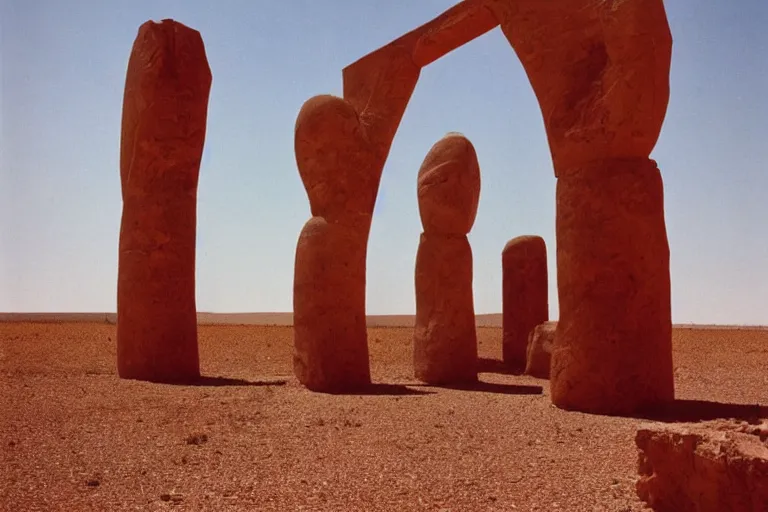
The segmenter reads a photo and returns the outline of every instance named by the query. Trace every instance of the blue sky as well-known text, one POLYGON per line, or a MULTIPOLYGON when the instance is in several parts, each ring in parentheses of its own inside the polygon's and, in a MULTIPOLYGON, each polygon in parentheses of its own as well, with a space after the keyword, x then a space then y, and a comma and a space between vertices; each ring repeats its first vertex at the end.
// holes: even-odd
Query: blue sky
MULTIPOLYGON (((309 206, 293 157, 293 125, 302 102, 318 93, 341 94, 341 68, 449 8, 455 0, 326 0, 255 1, 149 0, 107 2, 100 0, 3 0, 0 4, 0 311, 115 311, 118 231, 121 211, 118 159, 122 97, 127 59, 139 25, 149 19, 173 18, 202 32, 213 76, 206 146, 199 184, 197 302, 200 311, 291 311, 293 262, 297 234, 309 216, 309 206)), ((675 322, 768 324, 768 200, 768 101, 764 98, 768 87, 768 1, 712 2, 666 2, 674 41, 670 105, 660 140, 653 154, 665 178, 666 212, 671 252, 673 318, 675 322)), ((507 240, 522 233, 543 235, 549 248, 551 317, 557 318, 554 223, 555 181, 538 104, 519 62, 498 28, 426 68, 406 112, 384 172, 369 243, 367 308, 370 315, 414 312, 414 263, 420 228, 416 195, 416 173, 429 148, 448 131, 462 131, 476 146, 482 173, 480 208, 470 239, 474 253, 476 312, 501 311, 500 252, 507 240)))

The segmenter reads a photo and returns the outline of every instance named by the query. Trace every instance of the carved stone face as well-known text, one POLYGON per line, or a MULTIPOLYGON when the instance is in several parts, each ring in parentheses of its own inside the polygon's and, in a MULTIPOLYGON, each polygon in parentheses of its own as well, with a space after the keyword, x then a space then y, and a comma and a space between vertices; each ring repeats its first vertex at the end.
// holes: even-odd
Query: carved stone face
POLYGON ((431 232, 462 236, 468 234, 472 227, 477 213, 480 189, 480 173, 475 150, 470 141, 460 134, 450 133, 435 144, 425 158, 418 175, 418 196, 420 215, 425 232, 431 232))

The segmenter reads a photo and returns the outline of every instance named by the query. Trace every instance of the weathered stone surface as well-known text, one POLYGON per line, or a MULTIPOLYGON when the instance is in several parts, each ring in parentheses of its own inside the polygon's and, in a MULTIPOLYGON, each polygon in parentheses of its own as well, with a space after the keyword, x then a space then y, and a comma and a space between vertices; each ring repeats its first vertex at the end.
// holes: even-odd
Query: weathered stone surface
POLYGON ((149 21, 140 27, 128 64, 123 107, 120 167, 123 205, 119 244, 117 303, 117 366, 120 377, 161 382, 177 382, 193 380, 199 376, 195 290, 195 253, 197 192, 199 171, 205 138, 208 100, 212 78, 201 36, 198 32, 172 20, 164 20, 159 24, 149 21))
POLYGON ((476 218, 480 191, 480 172, 474 147, 468 139, 457 133, 449 133, 434 145, 428 153, 419 171, 417 181, 418 191, 417 195, 420 215, 425 232, 437 234, 465 236, 469 233, 476 218))
POLYGON ((414 368, 416 378, 424 382, 437 385, 460 384, 477 381, 477 343, 472 290, 472 257, 470 245, 466 237, 447 237, 422 233, 416 259, 416 317, 414 335, 414 368))
POLYGON ((566 409, 609 414, 627 414, 659 406, 674 399, 671 333, 669 254, 664 218, 662 178, 653 161, 646 159, 601 162, 575 169, 558 179, 557 200, 558 213, 556 222, 559 302, 560 310, 556 345, 552 354, 551 389, 553 403, 566 409))
POLYGON ((541 108, 556 175, 595 160, 647 158, 655 145, 666 113, 669 96, 669 76, 672 40, 662 0, 595 1, 589 0, 490 0, 487 5, 495 14, 507 39, 513 47, 529 78, 541 108))
POLYGON ((431 384, 459 384, 477 381, 477 351, 472 284, 472 257, 471 248, 466 236, 471 229, 476 214, 480 188, 480 174, 475 151, 469 140, 459 134, 448 134, 434 145, 423 162, 418 175, 418 198, 424 232, 421 236, 416 263, 415 283, 416 287, 416 322, 414 334, 414 365, 416 378, 431 384))
POLYGON ((295 150, 298 169, 308 195, 312 215, 325 218, 329 222, 347 225, 364 231, 370 222, 378 184, 378 176, 367 172, 373 149, 368 141, 365 127, 361 125, 357 112, 346 100, 330 95, 321 95, 312 98, 305 103, 299 113, 295 128, 295 150))
POLYGON ((365 313, 365 242, 360 232, 344 225, 331 223, 321 217, 314 217, 306 223, 297 246, 294 288, 294 370, 299 381, 312 390, 330 392, 341 392, 365 386, 370 383, 369 359, 365 313))
POLYGON ((504 363, 510 368, 520 370, 526 367, 526 354, 529 343, 529 336, 533 328, 549 319, 548 288, 548 277, 546 245, 542 237, 534 236, 521 236, 508 241, 502 252, 502 321, 503 327, 502 350, 504 363))
POLYGON ((639 427, 636 437, 636 444, 639 450, 638 465, 639 479, 636 485, 638 496, 657 512, 763 512, 768 510, 768 422, 757 425, 719 420, 714 422, 682 425, 646 424, 639 427))
POLYGON ((557 322, 545 322, 538 325, 530 332, 527 350, 527 357, 526 361, 525 374, 538 378, 548 379, 550 375, 551 355, 554 345, 557 322))
POLYGON ((304 226, 297 244, 294 285, 294 370, 299 381, 310 389, 318 391, 341 392, 370 384, 370 375, 365 318, 365 265, 367 240, 379 176, 364 171, 371 156, 371 148, 354 109, 342 99, 331 96, 319 96, 306 101, 296 121, 295 144, 297 164, 308 195, 313 216, 304 226))

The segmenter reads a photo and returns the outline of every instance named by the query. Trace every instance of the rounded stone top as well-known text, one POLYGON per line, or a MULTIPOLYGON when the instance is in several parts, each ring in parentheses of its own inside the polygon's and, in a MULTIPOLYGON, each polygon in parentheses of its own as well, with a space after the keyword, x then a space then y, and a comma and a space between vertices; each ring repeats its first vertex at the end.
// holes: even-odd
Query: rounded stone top
POLYGON ((533 246, 545 246, 545 241, 541 236, 533 235, 522 235, 511 239, 506 243, 503 252, 507 252, 516 248, 524 245, 533 246))
POLYGON ((370 148, 356 111, 353 106, 343 99, 332 95, 319 95, 306 101, 299 112, 295 127, 295 152, 298 169, 308 195, 313 215, 326 217, 331 216, 341 220, 355 214, 372 210, 372 202, 376 200, 371 193, 375 188, 369 182, 372 178, 366 172, 371 156, 370 148))
POLYGON ((421 219, 425 232, 441 233, 448 235, 467 235, 471 229, 477 213, 481 183, 479 166, 475 150, 472 144, 463 134, 450 132, 437 142, 430 150, 420 168, 417 179, 419 208, 421 219))
POLYGON ((546 259, 546 243, 542 237, 534 235, 522 235, 509 240, 505 245, 502 254, 502 259, 512 259, 538 257, 546 259))

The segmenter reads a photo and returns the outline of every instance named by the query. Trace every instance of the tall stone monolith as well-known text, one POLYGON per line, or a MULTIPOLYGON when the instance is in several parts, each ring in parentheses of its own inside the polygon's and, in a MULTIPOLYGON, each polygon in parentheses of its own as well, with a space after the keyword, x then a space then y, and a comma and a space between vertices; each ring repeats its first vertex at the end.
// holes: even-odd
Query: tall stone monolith
POLYGON ((120 377, 157 382, 187 382, 200 376, 197 336, 195 289, 195 256, 198 177, 205 138, 208 101, 212 78, 201 36, 197 31, 172 20, 164 20, 160 23, 148 22, 140 27, 128 64, 123 105, 120 168, 123 206, 119 242, 117 301, 117 366, 120 377))
POLYGON ((547 260, 546 245, 543 238, 536 236, 520 236, 508 241, 502 252, 502 321, 503 331, 502 344, 503 362, 511 369, 522 372, 526 366, 526 358, 529 336, 532 330, 549 319, 547 260))
POLYGON ((365 276, 366 248, 375 188, 368 183, 370 176, 360 172, 368 155, 368 143, 354 108, 342 99, 331 96, 318 96, 306 102, 299 113, 295 131, 295 146, 298 168, 308 195, 313 216, 304 226, 297 244, 294 285, 294 369, 299 381, 311 390, 337 392, 355 389, 370 383, 365 308, 365 276))
POLYGON ((418 195, 420 215, 424 229, 417 253, 415 277, 416 305, 416 322, 414 334, 414 365, 416 377, 426 383, 438 385, 471 383, 477 380, 477 343, 472 284, 473 276, 471 247, 467 238, 476 217, 480 190, 480 173, 475 150, 470 141, 460 134, 450 133, 434 145, 423 162, 418 175, 418 195))

